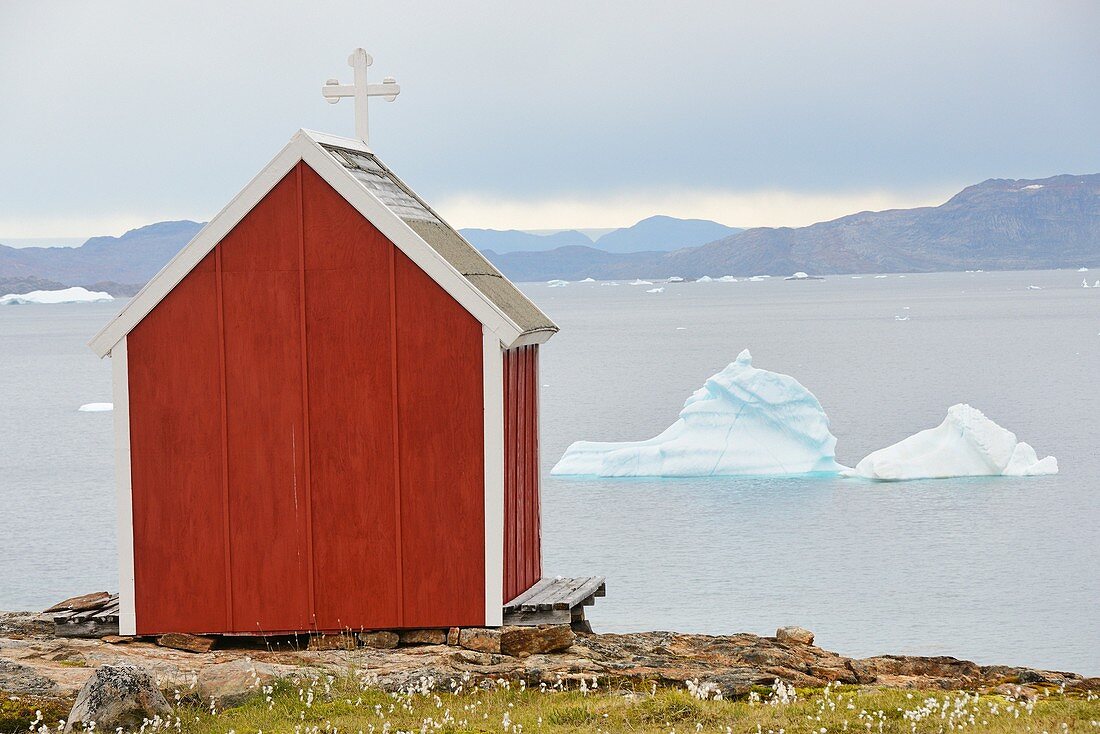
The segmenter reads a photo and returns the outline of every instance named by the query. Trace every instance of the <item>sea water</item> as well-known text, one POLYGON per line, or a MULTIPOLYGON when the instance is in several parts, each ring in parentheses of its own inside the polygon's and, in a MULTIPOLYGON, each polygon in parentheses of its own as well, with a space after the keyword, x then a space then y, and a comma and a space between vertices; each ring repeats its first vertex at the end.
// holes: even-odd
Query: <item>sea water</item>
MULTIPOLYGON (((771 635, 778 626, 796 624, 815 630, 819 645, 853 656, 891 653, 959 656, 983 663, 1008 663, 1100 674, 1100 290, 1083 289, 1075 271, 832 276, 822 281, 670 283, 658 294, 640 286, 522 284, 524 289, 563 329, 541 352, 544 574, 607 576, 607 596, 587 611, 596 631, 663 629, 719 634, 746 631, 771 635), (549 477, 549 469, 572 440, 635 440, 654 436, 673 422, 685 398, 747 347, 759 367, 793 375, 818 397, 830 417, 839 461, 852 466, 866 454, 940 422, 950 404, 967 401, 1044 454, 1058 456, 1058 476, 880 483, 826 478, 609 479, 549 477)), ((117 587, 111 413, 80 413, 80 404, 110 400, 110 363, 98 360, 83 343, 117 311, 120 303, 0 307, 0 609, 39 608, 71 594, 117 587)))

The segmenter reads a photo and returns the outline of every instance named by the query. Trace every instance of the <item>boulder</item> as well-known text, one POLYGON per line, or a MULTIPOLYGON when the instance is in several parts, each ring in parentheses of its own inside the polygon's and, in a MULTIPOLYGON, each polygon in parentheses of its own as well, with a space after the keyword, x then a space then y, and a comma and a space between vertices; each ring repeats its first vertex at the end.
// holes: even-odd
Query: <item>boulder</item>
POLYGON ((446 643, 447 633, 444 629, 415 629, 402 631, 399 636, 401 645, 442 645, 446 643))
POLYGON ((98 668, 80 691, 66 722, 65 731, 69 732, 75 728, 86 729, 94 722, 96 729, 109 732, 119 728, 139 729, 144 719, 150 719, 157 715, 165 718, 172 712, 169 704, 155 683, 152 675, 147 669, 127 664, 115 665, 104 665, 98 668))
POLYGON ((448 629, 446 639, 446 644, 450 646, 456 646, 459 642, 461 630, 457 627, 452 627, 448 629))
POLYGON ((499 654, 501 650, 501 633, 500 629, 482 628, 465 628, 460 631, 458 645, 464 648, 478 652, 499 654))
POLYGON ((212 637, 182 633, 168 633, 156 638, 159 646, 196 653, 206 653, 212 650, 216 640, 212 637))
POLYGON ((114 635, 116 634, 109 634, 101 637, 100 639, 104 642, 110 644, 128 644, 133 642, 137 639, 132 636, 114 635))
POLYGON ((550 625, 505 627, 501 630, 500 643, 500 653, 515 657, 524 657, 535 654, 545 654, 564 651, 575 642, 575 634, 568 623, 563 625, 550 625))
POLYGON ((206 701, 212 698, 223 707, 239 705, 262 686, 268 683, 278 676, 280 670, 271 664, 253 661, 249 657, 211 665, 200 669, 196 681, 197 692, 206 701))
POLYGON ((359 633, 358 637, 361 643, 366 647, 381 649, 391 649, 396 648, 399 643, 400 638, 397 633, 390 631, 375 631, 373 632, 363 632, 359 633))
POLYGON ((311 635, 306 649, 312 651, 337 650, 348 650, 357 648, 356 638, 349 634, 336 634, 328 635, 321 634, 317 635, 311 635))
POLYGON ((804 628, 796 626, 788 626, 777 629, 776 636, 778 641, 790 644, 807 645, 812 645, 814 641, 814 633, 804 628))

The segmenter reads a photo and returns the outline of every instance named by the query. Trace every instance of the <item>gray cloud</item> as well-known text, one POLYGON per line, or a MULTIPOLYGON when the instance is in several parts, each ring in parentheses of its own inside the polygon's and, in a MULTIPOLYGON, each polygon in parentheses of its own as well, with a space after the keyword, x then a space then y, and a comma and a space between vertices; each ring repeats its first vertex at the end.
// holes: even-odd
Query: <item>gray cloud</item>
POLYGON ((0 5, 0 131, 5 157, 0 183, 0 235, 83 234, 73 227, 165 217, 207 217, 219 209, 300 127, 350 134, 351 104, 325 105, 318 86, 328 76, 350 77, 345 56, 358 44, 374 53, 376 76, 394 74, 404 88, 400 100, 372 108, 372 142, 385 159, 428 198, 610 196, 623 191, 692 190, 842 192, 942 190, 990 177, 1030 177, 1100 170, 1097 143, 1100 5, 1090 2, 733 2, 279 2, 6 2, 0 5))

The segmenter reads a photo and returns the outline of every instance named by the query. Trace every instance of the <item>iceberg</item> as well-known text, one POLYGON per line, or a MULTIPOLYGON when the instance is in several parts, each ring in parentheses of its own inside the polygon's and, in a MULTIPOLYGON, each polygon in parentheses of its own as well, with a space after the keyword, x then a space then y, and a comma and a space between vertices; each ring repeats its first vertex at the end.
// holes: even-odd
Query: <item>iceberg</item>
POLYGON ((657 288, 647 289, 646 292, 649 293, 663 293, 664 291, 664 287, 655 287, 657 288))
POLYGON ((718 278, 719 282, 737 282, 737 280, 734 276, 730 275, 725 275, 718 278))
POLYGON ((634 286, 643 285, 653 285, 652 281, 644 280, 639 278, 629 284, 634 286))
POLYGON ((564 287, 568 285, 568 281, 559 279, 554 279, 547 281, 548 287, 564 287))
POLYGON ((21 294, 8 294, 0 297, 0 305, 26 304, 94 303, 111 301, 115 299, 107 292, 90 291, 82 287, 72 287, 58 290, 39 290, 21 294))
POLYGON ((1084 267, 1081 268, 1079 268, 1077 272, 1088 272, 1090 268, 1084 267))
POLYGON ((639 442, 574 442, 550 472, 554 475, 646 476, 781 475, 817 473, 835 474, 845 468, 835 462, 836 438, 830 433, 828 419, 818 399, 791 376, 754 368, 749 350, 745 350, 729 365, 711 378, 687 399, 677 421, 657 437, 639 442))
POLYGON ((976 409, 966 404, 957 404, 949 408, 945 420, 935 428, 924 430, 897 443, 872 453, 859 462, 855 468, 844 472, 846 476, 888 481, 976 476, 1029 476, 1057 474, 1058 467, 1056 458, 1051 456, 1039 460, 1035 450, 1025 442, 1017 442, 1016 435, 1000 426, 976 409))
POLYGON ((667 283, 680 283, 684 282, 685 278, 678 276, 672 276, 667 279, 667 283))
POLYGON ((695 282, 701 283, 712 282, 713 282, 713 278, 709 276, 704 275, 696 280, 695 282))
POLYGON ((582 280, 577 282, 584 283, 590 283, 597 282, 595 278, 589 277, 587 277, 582 280))
POLYGON ((102 412, 113 411, 113 403, 105 402, 99 402, 97 403, 90 403, 82 405, 78 408, 78 412, 102 412))

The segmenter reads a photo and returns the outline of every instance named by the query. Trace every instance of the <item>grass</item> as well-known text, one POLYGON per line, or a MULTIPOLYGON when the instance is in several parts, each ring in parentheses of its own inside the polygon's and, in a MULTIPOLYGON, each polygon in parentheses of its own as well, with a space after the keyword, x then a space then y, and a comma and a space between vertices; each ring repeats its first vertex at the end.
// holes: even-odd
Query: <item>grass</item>
MULTIPOLYGON (((690 685, 687 689, 606 690, 587 681, 582 688, 532 689, 502 682, 486 689, 452 684, 450 693, 435 693, 427 680, 403 693, 389 694, 374 686, 369 676, 286 679, 260 689, 241 705, 222 710, 177 691, 175 717, 143 726, 144 734, 160 731, 200 734, 343 734, 397 734, 401 732, 500 732, 514 734, 589 732, 625 733, 660 732, 743 732, 749 734, 903 734, 973 731, 992 734, 1022 733, 1037 734, 1100 733, 1100 695, 1072 696, 1053 690, 1032 698, 952 692, 840 687, 796 691, 781 685, 756 691, 739 700, 721 700, 714 690, 690 685)), ((44 734, 56 731, 57 722, 45 718, 31 727, 44 734)))

